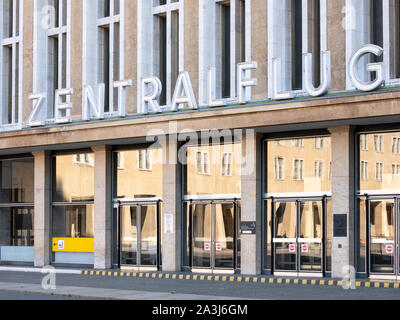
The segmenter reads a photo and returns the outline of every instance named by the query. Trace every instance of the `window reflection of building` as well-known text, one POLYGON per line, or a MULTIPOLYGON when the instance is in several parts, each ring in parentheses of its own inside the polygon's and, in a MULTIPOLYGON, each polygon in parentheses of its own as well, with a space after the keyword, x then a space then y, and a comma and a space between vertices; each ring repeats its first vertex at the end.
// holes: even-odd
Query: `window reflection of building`
POLYGON ((138 169, 144 171, 151 171, 152 169, 152 150, 146 149, 142 149, 144 150, 138 150, 138 169))
POLYGON ((383 190, 400 190, 400 181, 397 177, 399 171, 398 164, 400 164, 400 156, 397 152, 399 143, 399 134, 395 132, 388 132, 386 133, 359 134, 359 141, 360 156, 359 164, 360 176, 359 189, 364 191, 383 190), (369 169, 372 170, 373 176, 369 178, 369 169), (372 146, 372 142, 374 147, 368 146, 368 141, 372 146), (371 164, 372 168, 370 168, 369 164, 371 164))
POLYGON ((241 143, 231 144, 187 147, 186 186, 186 195, 193 195, 226 194, 230 195, 235 194, 239 195, 241 192, 241 180, 240 176, 241 170, 241 143))
POLYGON ((331 272, 332 225, 330 222, 332 215, 330 194, 331 190, 332 161, 331 150, 331 138, 327 136, 282 140, 278 143, 273 140, 267 141, 267 168, 265 210, 265 239, 264 247, 265 253, 264 268, 276 272, 319 272, 331 272), (322 269, 322 258, 326 261, 325 270, 322 269), (290 245, 295 246, 295 251, 291 252, 290 245), (302 251, 301 247, 306 247, 306 252, 302 251), (317 200, 309 200, 311 196, 317 200))
POLYGON ((328 170, 323 167, 327 164, 331 164, 331 141, 330 137, 316 137, 314 138, 309 138, 282 140, 271 140, 267 142, 268 151, 267 156, 268 169, 267 192, 273 194, 277 193, 306 192, 327 192, 331 191, 330 174, 331 176, 331 168, 328 170), (301 143, 287 143, 287 141, 302 141, 301 143), (296 147, 301 144, 304 147, 296 147))
POLYGON ((380 153, 384 152, 383 151, 383 135, 374 135, 374 144, 375 152, 380 153))
POLYGON ((140 149, 138 150, 129 150, 119 151, 114 153, 114 158, 117 163, 117 170, 115 173, 117 180, 116 193, 116 197, 120 199, 149 198, 162 198, 162 181, 163 177, 162 170, 162 149, 140 149))
MULTIPOLYGON (((52 160, 52 170, 53 174, 52 189, 52 232, 53 238, 94 238, 94 156, 90 153, 77 154, 55 155, 52 160)), ((93 263, 93 253, 81 253, 55 252, 52 259, 54 263, 93 263)))
POLYGON ((398 132, 385 132, 383 133, 364 133, 359 135, 359 164, 360 168, 359 185, 358 191, 359 195, 358 204, 358 257, 359 261, 357 267, 359 272, 364 272, 368 271, 374 274, 393 274, 395 254, 387 252, 387 245, 396 245, 395 229, 396 213, 395 204, 399 203, 394 199, 393 194, 398 194, 400 189, 400 164, 399 147, 400 141, 398 132), (374 178, 368 177, 368 163, 372 164, 372 170, 376 169, 374 178), (366 251, 367 235, 368 226, 370 227, 369 232, 370 237, 369 246, 369 252, 366 251), (367 261, 367 254, 369 254, 369 268, 367 261), (368 212, 369 214, 369 226, 368 223, 368 212), (368 195, 369 199, 364 196, 368 195))
POLYGON ((293 172, 293 180, 304 180, 303 176, 304 166, 304 160, 300 159, 294 159, 293 172))
POLYGON ((222 169, 221 167, 222 176, 226 176, 227 177, 232 176, 232 157, 233 157, 232 153, 223 153, 222 160, 222 169))
MULTIPOLYGON (((137 267, 155 267, 161 263, 161 252, 158 251, 158 227, 161 235, 160 242, 162 246, 162 226, 157 223, 162 219, 156 215, 161 214, 162 185, 163 185, 162 149, 156 149, 142 148, 140 149, 129 149, 121 151, 115 151, 113 156, 114 160, 114 176, 116 179, 115 185, 116 185, 114 196, 120 203, 120 211, 119 215, 115 212, 114 217, 115 221, 114 236, 114 244, 119 241, 118 236, 121 236, 121 250, 120 263, 122 266, 137 267), (121 218, 120 231, 116 228, 119 224, 121 218)), ((114 252, 114 263, 117 264, 118 252, 114 252)))
POLYGON ((223 269, 231 270, 240 267, 240 217, 241 177, 241 165, 242 145, 238 143, 227 143, 223 144, 190 146, 186 148, 187 162, 184 168, 185 178, 185 200, 190 201, 185 203, 187 214, 184 219, 185 228, 185 245, 188 249, 184 254, 184 265, 194 268, 223 269), (192 262, 188 260, 191 251, 192 262), (215 202, 209 199, 219 199, 215 202), (235 220, 238 225, 235 227, 235 220))
POLYGON ((22 158, 24 159, 6 160, 0 161, 0 202, 2 206, 0 209, 0 261, 21 262, 33 262, 34 256, 34 210, 33 206, 34 196, 34 160, 29 158, 22 158))

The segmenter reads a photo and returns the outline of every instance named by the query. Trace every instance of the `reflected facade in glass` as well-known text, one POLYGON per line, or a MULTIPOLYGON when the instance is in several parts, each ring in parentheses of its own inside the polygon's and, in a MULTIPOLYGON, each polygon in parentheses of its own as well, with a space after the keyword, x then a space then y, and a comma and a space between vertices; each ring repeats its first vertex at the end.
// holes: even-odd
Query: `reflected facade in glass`
POLYGON ((299 137, 277 140, 266 140, 265 145, 265 171, 264 231, 264 269, 276 272, 311 272, 322 273, 331 271, 332 221, 331 202, 330 198, 332 165, 331 140, 330 136, 319 136, 315 137, 299 137))
POLYGON ((20 158, 22 159, 0 160, 0 202, 2 206, 0 209, 0 261, 7 262, 15 262, 32 263, 34 259, 34 210, 33 206, 34 198, 34 158, 20 158))
POLYGON ((94 167, 95 163, 94 154, 90 152, 83 152, 81 153, 56 155, 52 157, 52 225, 53 248, 52 259, 53 263, 68 264, 94 264, 94 249, 87 248, 87 240, 94 242, 94 167), (73 242, 69 239, 75 239, 73 242))
POLYGON ((161 198, 162 196, 163 175, 162 158, 162 149, 157 149, 148 148, 144 149, 139 149, 114 152, 114 162, 115 166, 114 173, 116 180, 114 194, 119 200, 141 198, 161 198))
POLYGON ((236 143, 232 144, 187 146, 187 163, 185 173, 186 182, 185 185, 185 195, 189 196, 214 195, 241 195, 241 161, 242 147, 241 143, 236 143))
POLYGON ((358 158, 359 162, 358 181, 358 202, 357 223, 358 231, 357 240, 358 244, 357 261, 358 272, 376 276, 400 276, 399 249, 400 223, 399 219, 400 195, 400 132, 373 132, 358 134, 358 158))
POLYGON ((186 147, 187 162, 184 168, 185 185, 184 192, 185 200, 192 200, 192 202, 184 202, 184 240, 184 266, 194 269, 221 269, 228 270, 239 269, 241 261, 240 256, 241 244, 240 240, 241 192, 241 161, 242 147, 240 143, 227 143, 215 145, 198 145, 186 147))
POLYGON ((1 177, 0 194, 0 202, 4 204, 11 203, 34 203, 34 162, 33 158, 26 159, 4 160, 0 161, 0 173, 1 177))
POLYGON ((113 264, 134 267, 160 267, 161 263, 162 221, 161 211, 162 207, 163 184, 162 149, 150 148, 136 148, 113 152, 114 202, 119 209, 114 210, 113 239, 114 244, 113 253, 113 264))
POLYGON ((282 140, 271 140, 267 142, 267 158, 266 189, 267 193, 271 194, 282 193, 306 193, 331 192, 331 164, 332 160, 331 149, 331 138, 327 136, 325 137, 301 138, 297 138, 282 140))
POLYGON ((94 153, 84 153, 82 154, 58 155, 53 157, 53 184, 52 201, 58 203, 72 203, 86 201, 94 201, 94 153))

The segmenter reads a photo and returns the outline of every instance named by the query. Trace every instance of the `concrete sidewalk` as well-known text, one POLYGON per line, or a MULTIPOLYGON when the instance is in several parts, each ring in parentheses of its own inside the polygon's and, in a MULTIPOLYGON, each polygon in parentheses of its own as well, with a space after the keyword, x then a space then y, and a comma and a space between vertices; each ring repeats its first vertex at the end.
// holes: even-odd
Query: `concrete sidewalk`
POLYGON ((55 290, 44 290, 41 285, 32 284, 10 283, 6 283, 0 282, 0 290, 12 292, 27 293, 32 293, 48 295, 52 295, 70 297, 75 297, 99 299, 112 300, 246 300, 248 299, 217 296, 209 296, 189 294, 154 292, 129 290, 121 290, 113 289, 65 286, 56 286, 55 290))

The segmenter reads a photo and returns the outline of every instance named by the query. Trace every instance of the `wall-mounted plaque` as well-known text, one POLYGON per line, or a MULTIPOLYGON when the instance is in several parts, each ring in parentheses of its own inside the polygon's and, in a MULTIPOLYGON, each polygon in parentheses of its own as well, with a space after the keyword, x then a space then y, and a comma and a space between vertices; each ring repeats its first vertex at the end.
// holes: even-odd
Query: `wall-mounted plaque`
POLYGON ((335 214, 334 217, 334 224, 333 228, 334 234, 333 236, 336 237, 347 237, 348 233, 347 232, 347 214, 335 214))
POLYGON ((252 235, 256 234, 256 222, 254 221, 250 222, 241 222, 241 234, 246 235, 252 235))

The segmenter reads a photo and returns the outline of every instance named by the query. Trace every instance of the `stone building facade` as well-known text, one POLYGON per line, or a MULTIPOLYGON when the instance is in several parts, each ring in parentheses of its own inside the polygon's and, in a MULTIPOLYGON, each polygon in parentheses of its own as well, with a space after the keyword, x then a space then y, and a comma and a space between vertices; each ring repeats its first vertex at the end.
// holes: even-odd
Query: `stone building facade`
POLYGON ((400 111, 400 2, 396 0, 6 0, 0 3, 0 55, 0 154, 1 158, 0 217, 0 261, 5 264, 26 264, 40 267, 51 264, 100 269, 120 268, 172 271, 342 277, 350 265, 360 277, 398 278, 400 274, 400 127, 398 123, 400 111))

